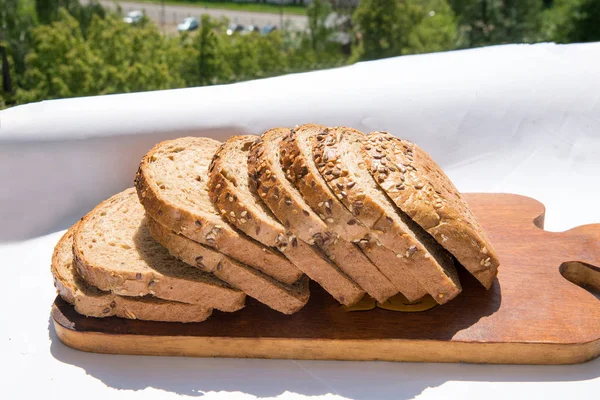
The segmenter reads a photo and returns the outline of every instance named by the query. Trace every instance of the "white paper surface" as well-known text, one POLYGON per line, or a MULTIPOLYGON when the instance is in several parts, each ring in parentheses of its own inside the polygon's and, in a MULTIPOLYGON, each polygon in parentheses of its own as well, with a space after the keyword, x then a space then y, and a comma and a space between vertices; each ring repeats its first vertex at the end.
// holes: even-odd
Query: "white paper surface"
POLYGON ((143 154, 158 141, 183 135, 200 135, 224 139, 232 134, 259 133, 267 128, 312 122, 330 125, 348 125, 364 131, 385 130, 418 143, 438 161, 462 191, 511 192, 533 196, 547 205, 546 228, 557 231, 588 223, 599 223, 600 131, 600 43, 581 45, 514 45, 383 60, 337 69, 224 86, 54 101, 50 101, 0 111, 0 243, 0 263, 5 281, 0 296, 5 306, 0 321, 0 350, 2 356, 2 394, 49 398, 80 395, 90 398, 172 398, 182 395, 210 398, 361 398, 522 398, 597 398, 600 391, 600 360, 576 366, 502 366, 419 364, 365 362, 285 361, 172 358, 96 355, 78 352, 60 344, 49 326, 49 309, 55 294, 49 269, 51 251, 60 233, 100 201, 133 184, 134 173, 143 154))

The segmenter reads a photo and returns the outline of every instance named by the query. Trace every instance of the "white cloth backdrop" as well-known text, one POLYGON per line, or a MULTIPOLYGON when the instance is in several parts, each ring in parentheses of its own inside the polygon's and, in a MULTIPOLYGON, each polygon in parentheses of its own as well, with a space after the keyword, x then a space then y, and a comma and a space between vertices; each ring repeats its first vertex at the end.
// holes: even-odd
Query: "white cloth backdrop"
POLYGON ((0 259, 4 279, 0 296, 5 307, 0 318, 1 398, 16 398, 17 394, 47 398, 70 396, 97 398, 143 398, 180 395, 233 398, 322 396, 326 398, 498 398, 517 397, 542 398, 598 398, 600 394, 600 360, 573 366, 505 366, 289 361, 139 357, 97 355, 73 351, 59 343, 49 322, 49 308, 55 294, 49 269, 51 251, 61 232, 100 201, 132 184, 137 165, 144 153, 158 141, 183 135, 199 135, 225 139, 232 134, 259 133, 268 128, 310 122, 354 127, 364 131, 385 130, 414 141, 433 155, 462 191, 511 192, 533 196, 547 205, 546 229, 563 230, 583 224, 600 222, 600 43, 580 45, 514 45, 383 60, 336 69, 224 86, 52 101, 17 107, 0 112, 0 259))

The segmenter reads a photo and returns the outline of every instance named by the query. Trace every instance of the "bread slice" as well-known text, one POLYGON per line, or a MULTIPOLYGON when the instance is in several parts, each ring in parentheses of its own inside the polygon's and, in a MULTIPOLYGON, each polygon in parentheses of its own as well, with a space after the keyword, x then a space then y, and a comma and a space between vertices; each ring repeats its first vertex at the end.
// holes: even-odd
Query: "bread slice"
POLYGON ((295 236, 280 223, 263 202, 256 191, 256 187, 251 182, 248 169, 248 155, 253 143, 259 138, 255 136, 234 136, 219 148, 214 157, 209 170, 209 191, 212 201, 229 223, 235 226, 250 236, 269 246, 276 247, 303 272, 325 286, 327 291, 343 304, 349 305, 356 304, 365 293, 361 289, 341 273, 334 264, 322 256, 320 252, 295 236), (337 281, 339 286, 329 284, 332 280, 337 281))
POLYGON ((302 274, 295 266, 279 253, 259 243, 228 225, 220 216, 209 199, 207 183, 208 177, 208 165, 221 142, 207 138, 186 137, 159 143, 143 158, 136 176, 135 183, 140 201, 150 216, 169 229, 197 242, 211 247, 228 256, 254 268, 284 283, 291 284, 297 281, 302 274))
POLYGON ((307 203, 327 225, 339 235, 349 241, 361 240, 371 234, 370 230, 361 221, 354 217, 344 205, 338 200, 322 177, 313 159, 313 143, 316 137, 328 128, 324 126, 311 124, 307 124, 295 127, 286 138, 281 142, 280 153, 282 165, 287 178, 299 191, 307 203))
POLYGON ((324 131, 326 127, 317 125, 307 124, 295 128, 280 144, 280 160, 287 179, 298 189, 305 201, 330 229, 342 238, 357 244, 367 256, 409 301, 414 301, 428 294, 413 275, 406 263, 398 259, 393 251, 382 245, 380 241, 372 235, 371 231, 340 202, 321 175, 314 161, 312 148, 314 139, 318 134, 324 131))
POLYGON ((442 305, 460 293, 461 287, 451 256, 427 233, 397 208, 386 196, 376 183, 367 168, 362 156, 362 145, 365 135, 358 131, 348 128, 340 127, 328 129, 317 135, 313 147, 314 160, 320 173, 336 196, 381 242, 385 246, 396 252, 400 260, 404 261, 421 285, 442 305))
MULTIPOLYGON (((286 178, 280 163, 279 149, 281 142, 289 133, 289 129, 280 128, 267 131, 262 136, 252 147, 248 160, 249 176, 258 186, 258 192, 267 194, 261 198, 264 202, 283 225, 291 230, 300 239, 309 243, 314 243, 324 251, 330 259, 372 297, 382 303, 399 292, 395 287, 371 262, 357 246, 340 238, 329 230, 327 226, 311 209, 306 203, 298 191, 286 178)), ((324 282, 324 286, 338 286, 336 280, 332 282, 324 282)))
POLYGON ((487 288, 489 289, 497 273, 499 260, 488 238, 470 210, 467 204, 449 178, 428 154, 412 142, 402 140, 386 132, 372 132, 362 146, 363 157, 369 170, 378 184, 398 207, 432 236, 487 288))
POLYGON ((308 278, 304 276, 291 286, 283 284, 254 269, 248 267, 199 243, 171 231, 149 217, 148 224, 151 234, 159 243, 169 250, 170 254, 193 266, 212 273, 222 280, 243 291, 248 295, 271 308, 286 314, 292 314, 301 309, 307 302, 309 297, 308 278))
POLYGON ((223 311, 236 311, 244 306, 245 294, 210 274, 188 265, 169 255, 168 251, 154 240, 149 232, 144 210, 137 198, 135 189, 130 188, 101 203, 83 218, 74 234, 73 252, 78 273, 88 283, 102 290, 125 296, 141 296, 152 295, 159 298, 193 304, 199 304, 207 308, 213 308, 223 311))
POLYGON ((130 319, 136 319, 154 321, 179 322, 200 322, 205 320, 211 315, 212 310, 196 304, 189 304, 164 300, 152 297, 124 297, 116 295, 110 292, 102 291, 88 284, 79 276, 73 263, 73 234, 79 224, 76 224, 65 233, 56 245, 52 258, 51 268, 54 279, 54 283, 60 296, 67 302, 72 304, 77 312, 83 315, 100 318, 114 316, 130 319))

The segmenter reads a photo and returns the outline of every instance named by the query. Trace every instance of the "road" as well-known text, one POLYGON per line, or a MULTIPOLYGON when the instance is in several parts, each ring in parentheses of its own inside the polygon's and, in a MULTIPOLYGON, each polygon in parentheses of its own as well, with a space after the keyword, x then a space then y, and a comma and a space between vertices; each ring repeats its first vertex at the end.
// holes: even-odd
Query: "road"
MULTIPOLYGON (((271 24, 280 27, 282 19, 280 14, 228 10, 180 5, 164 5, 165 26, 173 26, 180 22, 186 17, 192 16, 198 18, 204 13, 216 18, 227 17, 231 22, 246 25, 252 24, 262 26, 271 24)), ((153 19, 159 26, 161 23, 161 5, 154 3, 143 3, 124 1, 100 0, 99 2, 104 6, 108 8, 116 8, 119 4, 125 13, 135 10, 144 10, 149 18, 153 19)), ((291 14, 283 14, 284 25, 290 29, 303 30, 307 29, 308 21, 306 16, 291 14)), ((87 0, 81 0, 83 3, 87 0)))

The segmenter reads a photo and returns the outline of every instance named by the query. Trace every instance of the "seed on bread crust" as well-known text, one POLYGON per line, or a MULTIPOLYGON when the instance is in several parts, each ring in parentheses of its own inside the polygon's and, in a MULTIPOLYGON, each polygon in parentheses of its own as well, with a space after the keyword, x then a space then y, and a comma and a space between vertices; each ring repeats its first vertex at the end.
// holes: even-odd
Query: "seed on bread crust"
MULTIPOLYGON (((444 293, 443 302, 460 293, 460 286, 450 258, 445 256, 439 251, 443 263, 439 264, 437 259, 428 259, 423 256, 429 252, 418 248, 425 246, 421 241, 421 234, 411 228, 397 215, 397 211, 378 187, 376 182, 383 182, 390 173, 389 162, 383 149, 373 151, 381 156, 371 157, 372 165, 365 165, 361 153, 361 148, 365 141, 363 134, 348 128, 324 128, 325 140, 314 142, 313 153, 315 160, 326 158, 336 160, 336 165, 316 165, 332 193, 352 212, 355 218, 371 229, 381 244, 388 246, 397 253, 418 261, 419 265, 435 277, 435 281, 423 278, 426 275, 414 276, 422 284, 427 284, 431 294, 444 293), (333 174, 333 170, 351 170, 347 175, 333 174), (357 183, 349 185, 351 175, 352 181, 357 183), (392 221, 384 216, 395 217, 392 221), (417 247, 413 248, 411 243, 415 243, 417 247), (451 271, 449 275, 444 271, 451 271)), ((371 149, 378 147, 369 142, 371 149)), ((433 251, 434 246, 427 242, 433 251)))
POLYGON ((486 264, 486 258, 479 249, 490 247, 489 240, 455 187, 439 166, 421 149, 413 143, 397 138, 387 132, 371 132, 362 146, 362 154, 370 170, 379 171, 385 159, 398 170, 390 170, 383 176, 378 176, 377 182, 398 208, 404 212, 441 245, 453 254, 461 264, 475 276, 486 288, 490 287, 496 275, 499 263, 495 251, 491 251, 490 259, 486 264), (383 154, 384 158, 379 157, 383 154))

